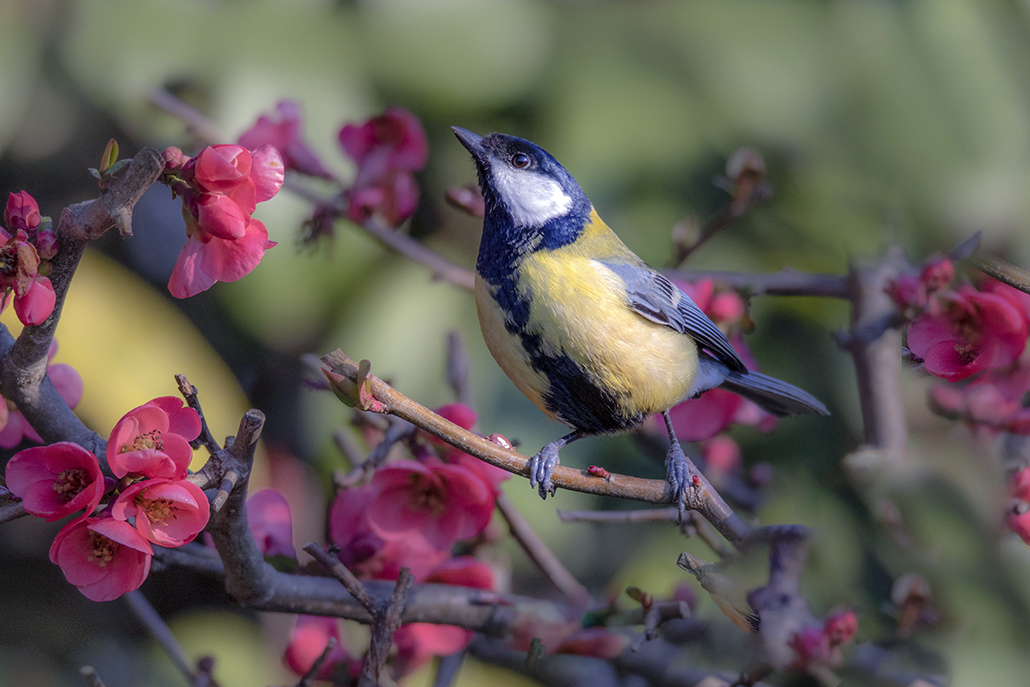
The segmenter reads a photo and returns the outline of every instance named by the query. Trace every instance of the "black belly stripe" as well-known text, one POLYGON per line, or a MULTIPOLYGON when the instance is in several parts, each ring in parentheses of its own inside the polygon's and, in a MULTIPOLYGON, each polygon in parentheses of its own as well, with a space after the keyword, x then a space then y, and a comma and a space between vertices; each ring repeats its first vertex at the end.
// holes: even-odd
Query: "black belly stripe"
POLYGON ((567 355, 548 355, 543 352, 540 334, 529 334, 522 332, 520 336, 524 348, 529 355, 533 368, 546 376, 549 382, 549 388, 543 399, 548 410, 576 429, 593 434, 613 433, 630 429, 642 423, 644 416, 638 413, 627 416, 622 412, 616 396, 611 391, 594 383, 585 370, 567 355))

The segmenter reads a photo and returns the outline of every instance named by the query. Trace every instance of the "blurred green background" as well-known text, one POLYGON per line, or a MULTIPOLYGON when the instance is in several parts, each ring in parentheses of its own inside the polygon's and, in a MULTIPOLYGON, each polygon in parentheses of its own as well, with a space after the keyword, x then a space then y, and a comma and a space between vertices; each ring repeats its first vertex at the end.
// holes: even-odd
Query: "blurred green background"
MULTIPOLYGON (((473 167, 448 127, 519 134, 547 148, 576 176, 600 212, 632 249, 657 267, 670 263, 672 226, 691 214, 705 222, 728 198, 712 183, 732 151, 745 144, 764 154, 775 196, 704 246, 687 267, 752 271, 798 270, 837 273, 899 241, 916 261, 982 230, 986 247, 1021 264, 1030 264, 1030 3, 998 0, 886 0, 563 2, 532 0, 203 1, 185 0, 0 0, 0 192, 28 189, 55 220, 63 206, 97 195, 88 173, 112 136, 128 158, 142 145, 192 147, 185 124, 150 104, 153 89, 168 89, 207 115, 230 142, 284 97, 302 104, 308 141, 345 180, 354 172, 335 144, 339 126, 399 104, 421 117, 431 145, 412 234, 461 265, 474 265, 480 223, 444 205, 445 189, 474 181, 473 167)), ((297 230, 312 207, 284 192, 256 211, 278 245, 249 277, 177 303, 164 287, 185 236, 177 204, 158 186, 138 206, 131 241, 105 236, 75 281, 57 360, 74 364, 87 380, 80 416, 103 435, 128 408, 175 391, 171 373, 184 371, 199 388, 216 436, 231 434, 248 403, 268 414, 265 446, 313 468, 284 481, 297 515, 297 544, 321 537, 317 494, 341 459, 330 438, 349 418, 335 399, 303 390, 300 355, 342 348, 430 408, 454 400, 444 378, 446 332, 459 331, 471 352, 473 397, 482 430, 517 438, 528 453, 560 434, 501 374, 482 344, 470 294, 431 280, 427 270, 394 256, 349 224, 340 221, 332 247, 297 250, 297 230)), ((925 410, 925 381, 910 373, 904 381, 912 436, 911 465, 854 487, 839 460, 862 440, 853 369, 829 336, 848 322, 844 303, 772 297, 753 300, 751 344, 765 371, 809 389, 828 402, 833 418, 787 420, 772 435, 736 430, 747 464, 770 462, 777 470, 760 522, 808 524, 819 529, 804 589, 817 615, 842 602, 861 610, 860 642, 889 639, 894 623, 885 610, 893 578, 915 570, 930 580, 941 622, 915 637, 916 668, 949 674, 957 685, 1021 685, 1030 666, 1030 552, 1000 530, 1001 470, 958 429, 925 410), (902 544, 877 519, 885 502, 897 506, 908 538, 902 544)), ((93 663, 109 686, 182 683, 120 602, 92 604, 79 597, 45 558, 54 527, 26 519, 0 527, 0 685, 78 684, 77 667, 93 663)), ((671 527, 561 525, 554 509, 629 507, 566 492, 543 504, 520 479, 506 488, 571 569, 601 598, 631 583, 662 595, 684 578, 672 564, 682 547, 712 558, 702 544, 683 541, 671 527)), ((277 663, 290 622, 232 612, 211 583, 165 572, 143 587, 193 654, 214 653, 222 685, 286 684, 291 679, 277 663)), ((565 462, 660 477, 662 469, 625 438, 583 441, 565 452, 565 462)), ((515 592, 553 593, 519 551, 508 545, 515 592)), ((469 670, 461 684, 500 680, 469 670)), ((405 684, 428 684, 424 671, 405 684)), ((718 612, 704 599, 698 614, 718 612)))

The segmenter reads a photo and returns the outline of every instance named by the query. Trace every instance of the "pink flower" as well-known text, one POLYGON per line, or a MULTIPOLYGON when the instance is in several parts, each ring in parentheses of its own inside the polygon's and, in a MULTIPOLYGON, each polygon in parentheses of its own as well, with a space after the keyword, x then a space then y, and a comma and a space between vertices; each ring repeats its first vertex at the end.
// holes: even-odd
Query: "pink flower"
POLYGON ((199 435, 201 428, 199 416, 193 409, 183 407, 183 402, 175 397, 160 397, 129 411, 116 425, 107 444, 107 461, 114 475, 120 479, 128 474, 139 475, 153 478, 182 479, 194 454, 189 442, 199 435))
POLYGON ((929 403, 932 410, 945 417, 962 420, 974 431, 995 434, 1001 430, 1018 434, 1030 434, 1030 409, 1023 406, 1022 399, 1030 389, 1030 361, 1024 355, 1014 364, 1005 368, 989 370, 961 389, 953 384, 939 384, 929 390, 929 403))
MULTIPOLYGON (((489 486, 492 491, 494 500, 500 492, 500 484, 511 477, 511 473, 469 455, 424 431, 420 431, 419 436, 435 448, 438 456, 446 462, 463 466, 475 473, 489 486)), ((451 403, 435 409, 436 414, 469 431, 476 424, 478 417, 474 410, 461 403, 451 403)))
POLYGON ((339 547, 338 558, 358 576, 367 579, 397 579, 401 567, 408 567, 417 583, 423 581, 434 567, 448 559, 449 552, 436 549, 420 536, 387 541, 374 532, 369 524, 368 511, 377 493, 377 488, 370 484, 361 487, 341 491, 333 502, 329 517, 329 539, 339 547))
MULTIPOLYGON (((0 247, 0 289, 13 291, 16 297, 24 297, 27 293, 38 275, 39 257, 35 247, 30 243, 24 231, 18 231, 11 235, 0 229, 0 239, 6 242, 0 247)), ((6 295, 3 302, 6 308, 6 295)))
POLYGON ((266 226, 251 217, 257 203, 269 200, 278 192, 284 182, 284 166, 278 151, 270 145, 263 145, 251 151, 236 145, 219 145, 206 148, 182 166, 181 179, 174 188, 183 196, 183 210, 188 240, 174 267, 168 288, 174 297, 187 298, 209 288, 217 281, 236 281, 252 271, 262 259, 266 249, 277 244, 268 240, 266 226))
POLYGON ((741 464, 741 451, 737 442, 730 437, 723 435, 717 435, 703 443, 702 450, 706 464, 709 470, 720 475, 729 475, 740 471, 741 464))
POLYGON ((447 550, 457 541, 469 538, 481 532, 489 522, 494 505, 489 488, 477 475, 467 468, 431 460, 424 462, 406 460, 394 462, 377 470, 371 483, 376 491, 368 512, 370 528, 385 540, 395 540, 421 536, 431 546, 439 550, 447 550))
POLYGON ((831 648, 847 644, 851 642, 858 629, 858 621, 855 612, 850 609, 843 609, 832 612, 827 616, 824 622, 823 633, 831 648))
POLYGON ((370 185, 362 187, 353 187, 346 192, 348 203, 348 218, 355 223, 361 223, 375 214, 379 214, 392 226, 398 226, 417 209, 419 197, 419 188, 412 174, 404 170, 391 170, 370 185))
MULTIPOLYGON (((6 403, 0 399, 0 433, 0 448, 12 448, 19 445, 24 438, 42 444, 42 440, 16 408, 8 408, 6 403)), ((75 408, 81 399, 83 392, 83 382, 81 376, 69 364, 48 364, 47 373, 62 399, 68 404, 70 408, 75 408)), ((48 361, 54 357, 58 347, 55 339, 51 344, 48 354, 48 361)))
POLYGON ((292 535, 292 517, 289 504, 281 492, 274 489, 265 489, 253 494, 247 501, 248 524, 252 535, 265 556, 275 556, 280 555, 296 559, 292 535))
POLYGON ((1010 490, 1012 498, 1021 501, 1030 502, 1030 466, 1024 467, 1014 474, 1011 478, 1010 490))
POLYGON ((178 547, 192 541, 207 524, 210 513, 209 503, 202 490, 188 480, 146 479, 129 486, 116 500, 111 511, 114 519, 124 521, 133 518, 137 530, 152 543, 166 547, 178 547))
POLYGON ((948 286, 954 277, 954 265, 948 256, 932 256, 923 263, 918 276, 912 273, 903 274, 889 283, 885 290, 888 295, 901 310, 908 311, 911 317, 911 310, 919 310, 929 307, 934 311, 938 310, 936 299, 931 297, 948 286))
POLYGON ((76 586, 88 598, 95 601, 109 601, 138 588, 148 575, 153 551, 151 545, 128 523, 108 518, 82 517, 66 525, 56 536, 49 552, 50 561, 60 566, 68 582, 76 586))
POLYGON ((1009 529, 1016 534, 1026 543, 1030 546, 1030 510, 1022 511, 1014 510, 1006 516, 1006 524, 1009 529))
POLYGON ((384 113, 359 125, 348 124, 343 126, 339 134, 339 140, 345 152, 359 164, 359 176, 354 185, 363 187, 370 181, 385 175, 388 171, 398 169, 412 171, 421 170, 425 165, 428 154, 427 140, 420 121, 415 115, 401 108, 393 107, 387 109, 384 113))
POLYGON ((824 663, 829 657, 829 650, 828 641, 821 627, 811 626, 803 629, 794 634, 787 644, 794 650, 794 660, 790 667, 806 669, 816 663, 824 663))
POLYGON ((28 192, 23 190, 17 193, 10 193, 4 212, 4 223, 10 235, 20 230, 29 233, 38 228, 41 222, 41 218, 38 203, 28 192))
POLYGON ((238 143, 245 148, 253 149, 266 144, 272 145, 280 152, 286 169, 313 176, 332 179, 332 175, 322 164, 316 155, 302 139, 302 121, 299 106, 293 100, 281 100, 276 107, 279 118, 278 122, 269 116, 262 115, 252 127, 240 136, 238 143))
POLYGON ((346 676, 353 678, 360 674, 362 660, 351 657, 342 644, 338 618, 329 617, 298 615, 283 660, 287 667, 299 676, 307 673, 324 650, 330 638, 337 640, 336 646, 331 650, 323 667, 316 676, 317 680, 332 680, 338 684, 347 684, 346 679, 336 682, 335 678, 346 676))
POLYGON ((243 236, 234 240, 224 240, 208 234, 191 234, 175 265, 168 285, 170 293, 176 298, 187 298, 210 288, 215 282, 233 282, 250 273, 260 262, 268 248, 274 247, 276 243, 268 240, 265 225, 251 218, 243 236))
POLYGON ((353 221, 360 222, 376 213, 383 215, 394 227, 413 213, 418 201, 418 187, 411 172, 424 168, 428 153, 426 137, 418 117, 400 108, 391 108, 379 116, 371 119, 360 125, 346 124, 339 133, 339 140, 345 152, 358 163, 358 172, 352 188, 346 193, 349 202, 348 215, 353 221))
POLYGON ((1013 362, 1025 348, 1030 322, 1026 313, 1022 312, 1003 296, 963 286, 941 298, 945 308, 938 314, 924 313, 911 322, 908 329, 908 345, 914 355, 923 360, 928 373, 951 381, 959 381, 985 369, 1004 366, 1013 362))
POLYGON ((416 670, 436 656, 447 656, 458 652, 467 647, 473 636, 472 632, 456 626, 425 623, 412 623, 401 627, 394 633, 393 642, 398 649, 393 666, 393 676, 397 679, 416 670))
POLYGON ((24 296, 16 296, 14 300, 15 311, 19 320, 26 326, 35 326, 43 323, 50 315, 56 303, 56 295, 49 278, 37 276, 32 282, 24 296))
POLYGON ((22 498, 26 511, 51 522, 82 509, 90 516, 105 494, 105 481, 96 456, 79 445, 69 442, 59 442, 48 446, 28 448, 12 456, 6 467, 6 481, 11 492, 22 498))
POLYGON ((487 590, 495 589, 494 571, 489 565, 469 556, 460 556, 448 560, 436 566, 423 582, 469 587, 487 590))

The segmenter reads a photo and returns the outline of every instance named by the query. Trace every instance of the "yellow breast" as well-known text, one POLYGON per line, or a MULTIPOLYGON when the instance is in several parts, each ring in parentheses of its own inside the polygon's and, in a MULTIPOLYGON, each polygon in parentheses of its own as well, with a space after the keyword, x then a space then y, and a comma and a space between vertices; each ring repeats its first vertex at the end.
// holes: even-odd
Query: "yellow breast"
POLYGON ((622 280, 601 261, 627 259, 633 255, 594 213, 594 220, 577 242, 555 250, 538 250, 525 256, 514 276, 520 297, 529 303, 529 313, 521 334, 510 334, 505 325, 506 315, 494 297, 493 288, 477 275, 475 291, 477 308, 485 342, 500 366, 526 396, 551 417, 559 419, 546 400, 551 387, 546 372, 533 363, 523 344, 523 335, 540 341, 544 356, 569 358, 584 371, 592 384, 609 391, 625 416, 662 412, 683 399, 695 382, 698 360, 697 348, 690 337, 641 317, 629 308, 622 280))

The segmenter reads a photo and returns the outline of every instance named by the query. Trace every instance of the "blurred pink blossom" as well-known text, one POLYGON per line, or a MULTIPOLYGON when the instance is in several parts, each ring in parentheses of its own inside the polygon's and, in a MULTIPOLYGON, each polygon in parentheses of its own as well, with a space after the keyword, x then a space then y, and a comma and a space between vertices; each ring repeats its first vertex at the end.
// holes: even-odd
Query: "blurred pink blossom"
POLYGON ((348 218, 359 223, 374 214, 380 214, 393 226, 399 225, 417 208, 419 189, 412 173, 424 167, 428 153, 427 140, 421 124, 417 117, 408 111, 395 107, 359 125, 349 124, 343 126, 339 134, 339 140, 346 154, 358 163, 357 177, 346 195, 349 203, 348 218))
POLYGON ((251 533, 265 556, 275 556, 280 555, 296 559, 296 554, 293 543, 292 516, 289 504, 282 493, 274 489, 264 489, 253 494, 247 501, 247 516, 251 533))
POLYGON ((29 234, 40 226, 41 218, 39 207, 37 201, 27 191, 23 190, 16 193, 10 193, 4 211, 4 225, 9 233, 8 237, 20 230, 29 234))
POLYGON ((238 140, 239 145, 249 149, 254 149, 266 144, 271 145, 277 149, 282 157, 286 169, 312 176, 333 179, 332 175, 322 164, 318 157, 303 140, 302 135, 303 122, 299 106, 294 100, 282 100, 276 104, 278 122, 272 116, 261 115, 253 126, 241 135, 238 140))
MULTIPOLYGON (((41 439, 13 404, 10 406, 0 398, 0 448, 12 448, 19 445, 25 437, 37 443, 43 443, 41 439)), ((67 403, 70 408, 75 408, 81 399, 84 390, 82 378, 74 368, 67 364, 60 363, 56 364, 48 364, 47 373, 62 399, 67 403)), ((58 349, 56 339, 51 344, 48 353, 48 361, 53 359, 58 349)))

